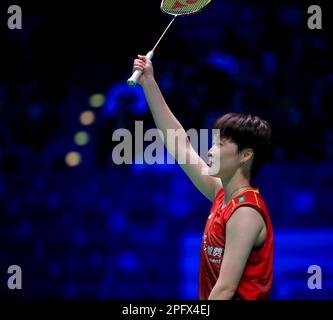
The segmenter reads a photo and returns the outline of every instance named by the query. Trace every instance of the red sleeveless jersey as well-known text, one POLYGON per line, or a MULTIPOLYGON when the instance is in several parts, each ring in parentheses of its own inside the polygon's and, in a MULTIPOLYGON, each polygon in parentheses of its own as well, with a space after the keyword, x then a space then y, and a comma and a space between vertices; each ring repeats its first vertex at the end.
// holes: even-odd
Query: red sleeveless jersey
POLYGON ((256 250, 252 250, 249 257, 237 289, 233 299, 251 300, 264 299, 269 299, 272 285, 273 275, 273 252, 274 248, 273 231, 272 225, 267 208, 260 194, 258 189, 250 189, 245 191, 230 201, 226 207, 222 208, 224 197, 224 191, 222 188, 217 194, 213 202, 212 208, 208 217, 203 236, 202 241, 200 256, 199 287, 199 300, 207 300, 218 278, 223 258, 223 254, 225 245, 226 227, 227 222, 236 209, 242 206, 250 206, 257 210, 262 216, 266 224, 267 231, 265 240, 262 246, 256 250))

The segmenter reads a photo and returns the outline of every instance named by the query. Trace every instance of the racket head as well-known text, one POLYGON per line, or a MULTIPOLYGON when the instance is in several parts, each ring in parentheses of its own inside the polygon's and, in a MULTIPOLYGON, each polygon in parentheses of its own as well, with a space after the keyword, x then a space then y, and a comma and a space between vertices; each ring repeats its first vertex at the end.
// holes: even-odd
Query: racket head
POLYGON ((168 14, 177 16, 180 15, 186 15, 198 12, 200 11, 208 5, 211 1, 212 0, 162 0, 161 5, 160 7, 163 12, 168 14))

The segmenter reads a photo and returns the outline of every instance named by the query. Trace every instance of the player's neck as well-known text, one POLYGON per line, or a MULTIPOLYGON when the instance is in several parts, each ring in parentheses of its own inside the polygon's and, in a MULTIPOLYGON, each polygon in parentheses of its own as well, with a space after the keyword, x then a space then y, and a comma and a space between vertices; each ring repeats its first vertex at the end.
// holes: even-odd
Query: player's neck
POLYGON ((227 178, 221 178, 224 190, 224 199, 223 206, 226 206, 232 199, 236 197, 243 192, 251 187, 249 179, 245 177, 241 174, 237 172, 231 177, 227 178))

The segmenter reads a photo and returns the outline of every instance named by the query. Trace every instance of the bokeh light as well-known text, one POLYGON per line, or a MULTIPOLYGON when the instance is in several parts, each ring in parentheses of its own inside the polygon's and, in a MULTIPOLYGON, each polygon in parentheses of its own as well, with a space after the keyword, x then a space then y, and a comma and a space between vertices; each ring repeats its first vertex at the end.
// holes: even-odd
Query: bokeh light
POLYGON ((84 131, 80 131, 76 133, 74 137, 74 141, 77 145, 82 146, 83 146, 89 143, 90 137, 88 133, 84 131))
POLYGON ((79 165, 82 161, 82 159, 80 153, 76 152, 72 151, 74 152, 70 152, 66 155, 65 160, 66 164, 70 167, 74 167, 79 165))
POLYGON ((85 111, 81 113, 79 119, 80 117, 80 123, 83 125, 91 125, 95 120, 95 114, 93 112, 89 111, 85 111))
POLYGON ((105 96, 102 94, 93 94, 89 99, 89 103, 91 107, 98 108, 104 105, 105 101, 105 96))

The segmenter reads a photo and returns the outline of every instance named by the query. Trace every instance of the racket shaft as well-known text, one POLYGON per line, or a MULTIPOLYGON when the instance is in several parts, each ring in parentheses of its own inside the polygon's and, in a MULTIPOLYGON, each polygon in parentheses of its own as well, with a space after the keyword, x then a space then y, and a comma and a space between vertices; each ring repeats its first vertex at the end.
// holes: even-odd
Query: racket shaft
MULTIPOLYGON (((127 84, 130 86, 135 86, 138 80, 142 74, 142 72, 141 70, 137 70, 135 71, 134 71, 131 77, 127 80, 127 84)), ((153 51, 149 51, 146 56, 150 61, 152 59, 154 54, 153 51)))

